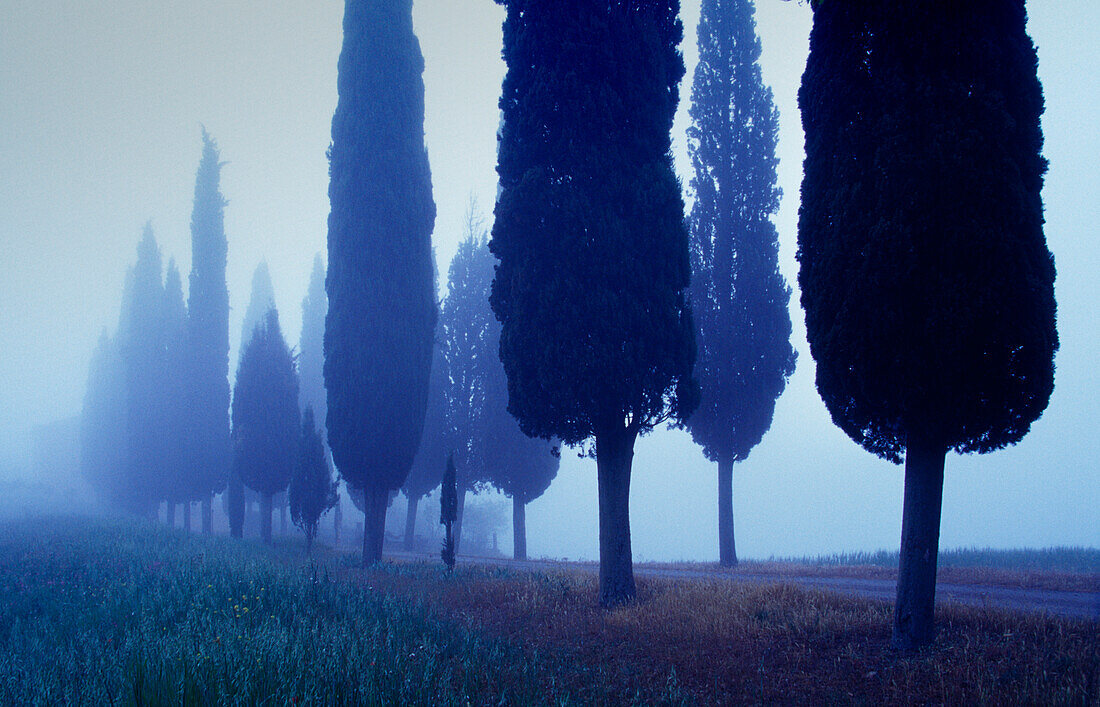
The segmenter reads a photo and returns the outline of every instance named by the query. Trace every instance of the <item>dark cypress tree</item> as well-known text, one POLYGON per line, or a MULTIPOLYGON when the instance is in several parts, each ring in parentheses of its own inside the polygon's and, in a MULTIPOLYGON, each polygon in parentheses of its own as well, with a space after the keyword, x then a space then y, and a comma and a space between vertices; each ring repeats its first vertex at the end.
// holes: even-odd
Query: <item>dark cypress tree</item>
POLYGON ((188 434, 190 427, 187 393, 189 384, 187 313, 180 273, 174 260, 170 258, 165 281, 164 302, 162 310, 165 352, 165 368, 163 389, 165 416, 162 429, 163 453, 164 500, 168 503, 168 522, 174 525, 174 509, 177 503, 191 501, 191 481, 187 459, 188 434))
POLYGON ((124 307, 124 320, 121 327, 120 336, 125 385, 126 409, 125 481, 121 491, 122 510, 141 515, 155 515, 157 503, 164 497, 165 487, 162 476, 164 458, 163 431, 165 419, 165 390, 166 355, 163 311, 164 295, 161 254, 150 225, 146 224, 138 248, 129 291, 130 300, 124 307))
POLYGON ((311 554, 312 545, 315 538, 320 517, 335 505, 337 500, 337 486, 327 459, 320 433, 316 427, 312 407, 307 406, 303 414, 297 461, 289 484, 288 497, 291 519, 307 537, 307 554, 311 554))
POLYGON ((499 324, 495 320, 488 301, 494 270, 494 259, 487 246, 487 235, 482 220, 471 207, 467 214, 466 233, 449 267, 447 296, 441 306, 442 350, 447 376, 444 387, 446 452, 452 456, 457 474, 457 500, 454 536, 456 551, 461 547, 461 530, 467 492, 478 492, 489 480, 487 435, 488 413, 487 386, 500 367, 498 355, 499 324))
POLYGON ((790 343, 792 327, 788 310, 790 290, 778 269, 778 235, 771 218, 779 207, 780 191, 776 185, 778 116, 770 89, 763 84, 758 62, 761 52, 751 0, 703 0, 698 28, 699 61, 694 77, 688 145, 694 168, 692 183, 695 199, 690 216, 692 268, 691 303, 696 326, 698 356, 695 370, 701 386, 700 404, 687 423, 693 437, 710 460, 718 463, 719 558, 723 566, 737 565, 733 516, 733 463, 745 460, 771 426, 776 401, 794 370, 796 354, 790 343))
POLYGON ((458 491, 455 466, 452 457, 448 456, 441 483, 440 522, 445 527, 445 535, 440 557, 449 569, 454 569, 456 558, 455 543, 453 533, 453 525, 457 518, 458 491))
POLYGON ((824 2, 815 6, 809 57, 799 97, 807 143, 799 229, 799 278, 811 352, 817 364, 817 387, 836 424, 869 452, 906 466, 901 553, 893 643, 906 650, 932 642, 936 566, 945 452, 987 452, 1018 442, 1046 407, 1053 388, 1053 357, 1059 343, 1055 326, 1054 264, 1045 242, 1040 191, 1046 167, 1039 121, 1043 108, 1035 48, 1027 35, 1024 0, 931 1, 905 4, 880 1, 856 3, 824 2))
POLYGON ((670 133, 684 67, 677 47, 683 35, 677 0, 594 3, 578 0, 497 0, 507 7, 503 54, 507 67, 500 103, 502 122, 498 159, 500 186, 491 249, 499 260, 491 306, 502 325, 500 356, 508 377, 509 409, 525 433, 574 445, 595 437, 600 511, 600 602, 607 607, 634 597, 628 510, 631 463, 636 436, 663 421, 683 419, 696 405, 699 390, 690 375, 695 355, 693 326, 685 295, 690 273, 688 239, 679 184, 672 167, 670 133))
POLYGON ((298 410, 298 383, 294 358, 282 335, 276 310, 270 309, 262 324, 257 326, 242 356, 236 379, 232 404, 234 455, 234 468, 244 484, 261 495, 261 537, 265 543, 271 544, 272 508, 273 496, 286 491, 297 457, 298 438, 300 433, 298 410))
POLYGON ((423 58, 412 27, 412 0, 347 0, 343 25, 344 39, 338 67, 338 103, 332 124, 330 163, 329 269, 325 286, 330 299, 325 334, 325 369, 328 441, 339 473, 351 487, 362 488, 367 494, 363 546, 363 564, 381 560, 388 493, 403 486, 421 437, 427 399, 436 313, 433 289, 433 258, 430 237, 436 216, 423 129, 424 109, 423 58))
POLYGON ((202 135, 203 149, 196 177, 191 225, 192 260, 188 296, 189 379, 187 400, 191 415, 187 456, 192 480, 187 500, 201 500, 203 504, 203 533, 212 533, 212 496, 224 490, 231 461, 229 418, 230 398, 229 373, 228 292, 226 280, 227 241, 224 229, 224 208, 226 204, 219 187, 221 163, 216 143, 204 129, 202 135))

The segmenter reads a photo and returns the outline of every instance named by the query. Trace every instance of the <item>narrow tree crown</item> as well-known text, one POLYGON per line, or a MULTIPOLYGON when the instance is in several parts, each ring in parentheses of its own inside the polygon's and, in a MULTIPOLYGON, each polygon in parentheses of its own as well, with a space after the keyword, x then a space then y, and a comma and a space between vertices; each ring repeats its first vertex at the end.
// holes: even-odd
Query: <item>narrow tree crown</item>
POLYGON ((435 213, 423 128, 424 112, 423 59, 412 27, 411 0, 347 0, 345 7, 343 45, 338 64, 338 105, 332 121, 328 235, 329 268, 326 283, 330 307, 326 318, 324 371, 328 409, 328 441, 338 469, 351 486, 399 489, 407 476, 421 436, 427 398, 436 313, 431 242, 435 213))
POLYGON ((796 354, 790 343, 792 327, 788 310, 790 291, 778 268, 778 235, 771 218, 779 208, 780 190, 776 185, 778 118, 770 87, 764 86, 758 61, 761 53, 751 0, 703 0, 698 28, 699 61, 694 76, 688 146, 694 169, 691 185, 695 198, 690 215, 692 271, 691 303, 697 329, 698 357, 695 370, 701 385, 701 403, 687 423, 693 437, 711 460, 743 461, 771 426, 775 403, 794 369, 796 354))
POLYGON ((288 490, 288 503, 292 522, 303 531, 311 542, 317 531, 318 520, 337 503, 337 487, 327 460, 321 436, 317 428, 312 407, 308 405, 303 413, 298 446, 298 455, 288 490))
POLYGON ((1044 240, 1041 190, 1045 168, 1039 119, 1044 108, 1035 49, 1027 35, 1023 0, 900 3, 868 2, 822 2, 815 7, 810 53, 799 96, 807 143, 799 227, 799 278, 811 352, 817 364, 817 386, 837 425, 870 452, 898 462, 911 434, 960 452, 987 452, 1019 441, 1046 407, 1053 388, 1053 356, 1059 345, 1055 325, 1054 262, 1044 240))
POLYGON ((492 292, 492 309, 502 324, 500 352, 508 379, 509 409, 528 434, 579 444, 599 430, 629 426, 640 432, 669 417, 682 419, 695 405, 697 392, 691 373, 695 352, 691 318, 684 293, 689 281, 688 239, 679 184, 672 167, 670 132, 685 66, 677 48, 683 34, 676 1, 590 3, 583 0, 497 0, 507 7, 503 54, 507 67, 500 102, 502 121, 498 155, 500 190, 490 248, 499 261, 492 292))

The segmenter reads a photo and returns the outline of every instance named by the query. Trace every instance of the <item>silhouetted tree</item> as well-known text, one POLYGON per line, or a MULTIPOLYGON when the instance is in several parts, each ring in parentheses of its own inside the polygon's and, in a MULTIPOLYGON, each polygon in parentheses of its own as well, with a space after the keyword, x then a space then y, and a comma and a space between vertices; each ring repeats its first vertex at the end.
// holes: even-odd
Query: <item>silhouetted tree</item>
POLYGON ((445 527, 445 536, 441 554, 441 558, 449 570, 455 567, 456 556, 455 543, 453 533, 453 525, 457 518, 458 491, 455 466, 452 457, 448 456, 441 483, 440 522, 445 527))
POLYGON ((188 404, 189 375, 188 322, 180 273, 174 259, 170 259, 166 275, 162 310, 165 353, 165 364, 163 388, 165 415, 161 433, 162 445, 162 475, 164 479, 163 497, 168 506, 168 522, 174 526, 174 510, 177 503, 191 501, 192 484, 187 453, 189 439, 191 409, 188 404))
POLYGON ((122 510, 143 515, 154 515, 158 501, 164 497, 165 485, 162 475, 164 460, 165 389, 166 355, 163 312, 164 300, 161 254, 150 225, 146 223, 137 251, 137 259, 133 269, 128 303, 124 307, 124 320, 120 326, 121 353, 125 382, 126 409, 125 482, 120 489, 122 510))
POLYGON ((964 4, 941 0, 926 3, 822 2, 815 6, 809 58, 798 98, 807 142, 799 230, 799 278, 811 352, 817 364, 817 387, 836 424, 867 451, 906 467, 901 552, 893 645, 907 650, 931 642, 945 452, 988 452, 1018 442, 1046 407, 1053 388, 1053 356, 1059 344, 1055 326, 1054 263, 1045 243, 1040 191, 1046 166, 1039 120, 1043 109, 1035 49, 1027 34, 1024 0, 978 0, 964 4))
POLYGON ((594 3, 577 0, 497 0, 507 7, 503 54, 507 67, 500 103, 502 122, 498 158, 500 190, 490 248, 500 261, 493 284, 492 307, 502 326, 500 353, 508 378, 509 408, 526 434, 577 444, 594 437, 599 487, 600 529, 600 603, 608 607, 634 597, 629 524, 629 484, 634 442, 639 434, 666 420, 680 420, 695 407, 699 390, 690 375, 695 354, 693 325, 685 297, 690 271, 682 195, 672 164, 670 132, 684 66, 677 48, 683 34, 676 0, 594 3))
POLYGON ((325 292, 325 267, 320 254, 316 254, 314 261, 308 289, 302 303, 302 325, 299 344, 298 366, 300 383, 299 404, 303 413, 308 407, 312 408, 323 430, 327 410, 323 371, 324 359, 323 346, 325 323, 328 307, 327 296, 325 292))
POLYGON ((242 482, 261 495, 261 537, 265 543, 271 544, 272 508, 273 495, 286 491, 296 460, 299 431, 298 414, 298 383, 294 359, 282 335, 276 310, 270 309, 262 324, 256 328, 242 356, 236 379, 232 405, 234 455, 234 468, 242 482))
POLYGON ((82 409, 81 428, 81 468, 83 477, 94 491, 100 503, 108 507, 120 507, 123 493, 126 489, 125 467, 126 455, 126 393, 125 372, 118 344, 103 330, 91 360, 82 409))
MULTIPOLYGON (((226 202, 220 191, 220 170, 219 153, 215 142, 204 129, 202 135, 203 149, 196 177, 191 225, 192 267, 189 278, 188 304, 189 376, 187 401, 191 416, 188 437, 187 456, 191 479, 189 498, 203 502, 203 533, 212 533, 212 496, 224 490, 231 463, 230 430, 229 341, 228 322, 229 314, 228 291, 226 280, 227 242, 224 227, 224 209, 226 202)), ((184 507, 189 515, 190 502, 184 507)))
POLYGON ((363 545, 363 564, 381 560, 387 498, 405 482, 420 440, 427 399, 436 313, 433 289, 433 259, 430 239, 435 213, 423 127, 424 112, 423 59, 412 27, 412 0, 350 0, 345 4, 344 41, 338 65, 338 103, 332 124, 330 163, 329 267, 326 284, 330 302, 325 334, 325 369, 328 440, 337 468, 349 486, 364 489, 367 495, 363 545))
POLYGON ((307 540, 307 555, 311 552, 320 517, 337 503, 337 487, 331 472, 320 434, 316 427, 312 408, 308 404, 302 416, 301 435, 299 439, 298 456, 288 490, 289 509, 293 523, 303 531, 307 540))
POLYGON ((761 52, 751 0, 703 0, 698 28, 699 61, 694 76, 688 146, 695 172, 691 184, 696 198, 690 214, 692 269, 691 304, 696 326, 698 353, 695 371, 701 386, 700 404, 686 424, 709 460, 718 463, 719 558, 722 565, 737 565, 733 513, 733 463, 745 460, 771 426, 775 404, 795 366, 796 354, 789 342, 792 328, 788 309, 790 290, 778 268, 778 234, 770 218, 778 210, 781 193, 776 183, 778 117, 770 89, 763 84, 758 62, 761 52))
POLYGON ((498 354, 499 326, 489 305, 489 296, 494 270, 494 259, 487 247, 487 235, 483 221, 472 204, 466 215, 465 235, 449 267, 448 292, 441 309, 442 350, 447 377, 443 390, 445 400, 446 450, 454 460, 457 476, 457 501, 454 539, 456 550, 461 547, 461 530, 467 492, 478 490, 489 481, 489 471, 486 463, 488 411, 487 387, 491 378, 501 368, 498 354))

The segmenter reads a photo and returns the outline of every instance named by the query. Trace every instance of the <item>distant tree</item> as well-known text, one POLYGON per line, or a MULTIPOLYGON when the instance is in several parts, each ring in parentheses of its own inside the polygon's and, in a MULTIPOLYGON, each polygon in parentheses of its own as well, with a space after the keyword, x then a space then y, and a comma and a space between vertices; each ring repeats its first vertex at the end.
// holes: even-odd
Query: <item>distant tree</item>
POLYGON ((367 494, 363 546, 363 565, 381 560, 388 496, 404 484, 420 441, 427 400, 436 314, 431 242, 435 213, 423 126, 424 114, 423 58, 412 26, 412 0, 350 0, 345 4, 344 41, 338 65, 338 103, 333 120, 330 159, 329 269, 325 286, 330 299, 325 332, 325 369, 328 441, 338 470, 349 486, 363 489, 367 494))
POLYGON ((203 148, 196 176, 191 224, 192 266, 189 279, 188 304, 189 373, 187 402, 191 413, 187 454, 192 482, 188 499, 201 500, 203 504, 202 523, 204 533, 212 533, 212 496, 224 490, 231 463, 230 431, 229 340, 228 320, 229 316, 228 290, 226 281, 227 243, 224 227, 224 209, 226 202, 220 191, 220 156, 215 142, 204 129, 202 134, 203 148))
POLYGON ((120 489, 122 510, 141 515, 155 515, 157 503, 164 497, 166 485, 163 473, 166 397, 165 392, 166 353, 163 310, 164 294, 161 253, 150 224, 146 224, 137 251, 137 259, 133 269, 128 303, 124 305, 124 319, 120 329, 121 356, 124 370, 126 410, 125 481, 120 489))
POLYGON ((441 557, 448 569, 454 569, 456 558, 456 551, 453 533, 453 525, 457 518, 458 495, 455 464, 452 457, 448 456, 441 483, 440 522, 445 527, 445 538, 441 553, 441 557))
POLYGON ((1059 345, 1055 325, 1054 262, 1044 240, 1041 188, 1045 171, 1040 124, 1043 102, 1035 49, 1027 34, 1024 0, 979 0, 962 4, 940 0, 932 3, 824 2, 815 5, 808 61, 798 99, 807 143, 799 227, 800 288, 819 391, 836 424, 867 451, 906 467, 901 552, 893 642, 901 650, 931 643, 940 515, 946 451, 987 453, 1019 441, 1046 407, 1053 388, 1053 356, 1059 345))
POLYGON ((300 338, 298 363, 300 380, 299 405, 303 412, 311 406, 323 432, 327 410, 323 371, 324 359, 323 346, 325 323, 328 307, 328 302, 325 290, 325 267, 320 254, 316 254, 314 261, 308 289, 302 303, 302 325, 300 338))
POLYGON ((509 409, 525 433, 574 445, 594 437, 599 489, 600 545, 600 603, 608 607, 634 597, 629 524, 629 484, 636 436, 667 420, 682 420, 695 406, 699 392, 691 374, 695 354, 693 325, 685 295, 690 273, 683 200, 671 160, 671 131, 684 65, 677 47, 683 34, 678 0, 594 3, 577 0, 497 0, 507 8, 503 54, 507 67, 500 102, 502 122, 498 156, 500 191, 490 247, 499 260, 492 292, 492 308, 502 325, 500 356, 508 377, 509 409))
POLYGON ((126 448, 126 402, 125 373, 118 343, 103 330, 91 360, 82 409, 81 426, 81 469, 83 477, 94 491, 101 504, 108 507, 120 507, 126 486, 125 474, 126 448))
POLYGON ((411 551, 416 548, 415 531, 419 501, 439 485, 449 451, 449 437, 447 433, 447 400, 445 394, 448 378, 446 362, 441 349, 442 333, 442 323, 437 320, 435 340, 433 347, 432 367, 429 382, 428 400, 422 436, 409 474, 402 488, 407 500, 404 542, 405 549, 411 551))
POLYGON ((698 28, 699 61, 694 76, 688 146, 695 172, 691 183, 695 198, 690 217, 692 267, 691 296, 698 350, 696 372, 701 388, 700 404, 686 424, 709 460, 718 463, 719 560, 723 566, 737 565, 733 509, 733 463, 745 460, 771 426, 776 401, 794 370, 796 354, 790 343, 792 327, 788 310, 790 290, 778 268, 778 236, 771 218, 778 209, 781 193, 776 184, 778 117, 770 89, 763 84, 758 62, 762 47, 756 34, 752 0, 703 0, 698 28))
POLYGON ((443 390, 446 429, 445 436, 447 453, 452 454, 457 474, 457 507, 454 534, 456 550, 461 547, 461 528, 467 492, 478 490, 489 481, 489 471, 486 463, 489 404, 487 390, 490 380, 501 369, 498 354, 499 326, 488 303, 494 268, 494 259, 487 246, 487 232, 475 206, 471 205, 466 217, 465 234, 449 267, 448 291, 441 308, 442 351, 447 377, 443 390))
POLYGON ((312 406, 307 405, 303 414, 297 461, 290 482, 288 493, 290 513, 293 523, 303 531, 307 540, 307 553, 311 553, 312 546, 321 516, 337 503, 337 486, 332 475, 320 434, 316 427, 312 406))
POLYGON ((234 452, 234 468, 242 482, 261 495, 261 537, 265 543, 271 544, 273 495, 286 491, 296 461, 299 430, 297 401, 298 397, 298 383, 294 358, 282 335, 276 310, 270 309, 263 323, 255 330, 242 356, 236 379, 232 407, 234 452))
POLYGON ((165 281, 164 302, 162 308, 165 354, 165 365, 163 389, 165 415, 162 429, 163 453, 164 499, 168 505, 168 523, 174 526, 174 509, 177 504, 191 501, 192 481, 187 456, 191 410, 188 404, 189 369, 188 322, 186 305, 184 300, 180 272, 174 260, 170 258, 165 281))

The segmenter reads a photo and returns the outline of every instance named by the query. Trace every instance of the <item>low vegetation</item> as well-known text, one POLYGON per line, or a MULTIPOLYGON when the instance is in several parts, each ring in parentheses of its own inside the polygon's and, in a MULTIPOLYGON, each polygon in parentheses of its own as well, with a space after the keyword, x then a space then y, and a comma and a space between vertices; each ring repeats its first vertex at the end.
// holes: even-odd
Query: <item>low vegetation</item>
POLYGON ((595 606, 596 579, 588 573, 547 573, 461 565, 449 574, 437 563, 383 563, 363 572, 356 556, 319 552, 316 563, 304 563, 299 545, 262 546, 255 543, 191 536, 143 522, 55 519, 0 522, 0 692, 0 703, 174 703, 597 704, 888 703, 1035 703, 1096 704, 1100 697, 1100 633, 1096 622, 955 607, 938 610, 939 637, 933 647, 905 657, 889 650, 890 606, 781 584, 640 580, 637 601, 611 612, 595 606))

